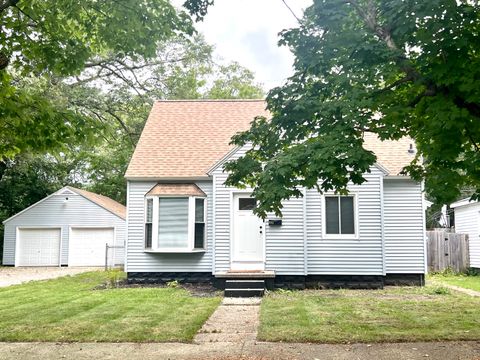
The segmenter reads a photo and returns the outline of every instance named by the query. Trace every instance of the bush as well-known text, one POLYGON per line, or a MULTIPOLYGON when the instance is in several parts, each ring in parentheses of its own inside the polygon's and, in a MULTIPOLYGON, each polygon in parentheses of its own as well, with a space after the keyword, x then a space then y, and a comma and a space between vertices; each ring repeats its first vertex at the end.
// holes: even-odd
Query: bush
POLYGON ((172 280, 174 281, 167 282, 166 285, 167 287, 172 288, 177 288, 179 286, 179 282, 176 280, 172 280))
POLYGON ((465 275, 470 276, 480 276, 480 269, 476 268, 473 268, 471 267, 466 270, 465 275))

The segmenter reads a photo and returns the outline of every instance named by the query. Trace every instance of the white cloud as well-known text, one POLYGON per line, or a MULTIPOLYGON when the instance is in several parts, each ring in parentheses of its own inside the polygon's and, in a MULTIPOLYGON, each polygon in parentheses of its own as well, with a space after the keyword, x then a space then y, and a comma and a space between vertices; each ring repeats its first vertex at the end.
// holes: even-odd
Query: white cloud
MULTIPOLYGON (((281 84, 292 72, 293 57, 287 48, 278 46, 278 33, 285 29, 297 26, 297 21, 281 0, 216 0, 214 5, 210 7, 208 13, 203 22, 197 23, 196 28, 203 33, 208 43, 215 45, 216 49, 215 55, 229 61, 236 61, 255 72, 257 80, 265 85, 267 89, 281 84)), ((313 0, 286 0, 297 16, 301 17, 304 9, 311 4, 313 0)))

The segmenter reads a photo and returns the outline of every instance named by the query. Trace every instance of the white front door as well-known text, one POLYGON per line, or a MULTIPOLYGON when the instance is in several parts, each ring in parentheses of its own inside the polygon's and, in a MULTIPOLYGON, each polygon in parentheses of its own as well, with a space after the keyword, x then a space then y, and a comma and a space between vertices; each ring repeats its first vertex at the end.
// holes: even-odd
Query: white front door
POLYGON ((231 270, 264 270, 264 233, 265 229, 264 222, 252 212, 256 204, 256 200, 250 196, 250 194, 241 193, 233 195, 232 254, 231 270))

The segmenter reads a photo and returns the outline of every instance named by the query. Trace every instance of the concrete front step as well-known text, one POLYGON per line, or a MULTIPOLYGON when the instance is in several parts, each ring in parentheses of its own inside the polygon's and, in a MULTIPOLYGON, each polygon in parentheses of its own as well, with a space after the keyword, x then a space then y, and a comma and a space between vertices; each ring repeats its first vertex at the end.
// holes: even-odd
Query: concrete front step
POLYGON ((225 297, 262 297, 264 294, 265 290, 263 289, 240 288, 226 288, 224 294, 225 297))

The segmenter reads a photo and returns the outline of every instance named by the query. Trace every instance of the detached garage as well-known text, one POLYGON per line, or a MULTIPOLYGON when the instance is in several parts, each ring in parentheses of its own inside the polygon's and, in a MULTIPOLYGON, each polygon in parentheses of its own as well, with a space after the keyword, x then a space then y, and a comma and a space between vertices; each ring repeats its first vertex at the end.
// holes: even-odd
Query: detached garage
POLYGON ((4 221, 4 242, 3 265, 30 266, 104 266, 107 259, 109 266, 122 265, 124 261, 125 227, 126 208, 121 204, 107 197, 73 187, 67 186, 52 194, 19 213, 4 221))

